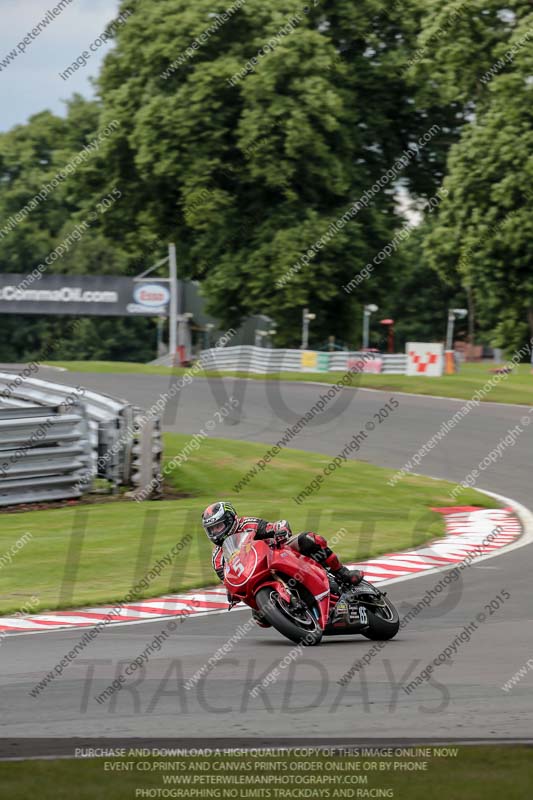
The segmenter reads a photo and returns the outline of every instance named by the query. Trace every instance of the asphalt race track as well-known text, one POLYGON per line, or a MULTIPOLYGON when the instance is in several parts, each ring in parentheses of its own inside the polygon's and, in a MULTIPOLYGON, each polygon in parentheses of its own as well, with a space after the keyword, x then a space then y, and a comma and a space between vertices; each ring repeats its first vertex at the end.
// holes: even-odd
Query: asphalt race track
MULTIPOLYGON (((0 666, 0 737, 98 736, 265 737, 325 738, 329 737, 510 738, 533 737, 532 670, 508 693, 500 687, 532 657, 532 600, 533 544, 469 567, 463 579, 378 653, 368 668, 342 687, 336 681, 373 646, 361 637, 328 639, 283 668, 276 683, 254 698, 249 691, 284 659, 293 646, 273 631, 254 629, 236 643, 223 661, 197 687, 187 691, 183 685, 249 617, 247 609, 187 620, 151 659, 143 674, 101 706, 93 699, 115 678, 118 661, 130 662, 162 629, 162 621, 107 628, 68 669, 35 699, 27 693, 81 637, 78 631, 9 636, 2 642, 0 666), (433 679, 407 695, 403 688, 455 638, 469 621, 503 589, 511 593, 510 599, 478 629, 452 660, 435 670, 433 679)), ((164 430, 195 434, 232 393, 241 401, 242 418, 218 425, 211 435, 274 444, 287 426, 312 407, 327 387, 311 384, 283 384, 278 397, 273 396, 280 385, 260 381, 196 380, 180 392, 179 404, 164 415, 164 430)), ((475 409, 420 462, 419 473, 461 481, 528 411, 527 407, 488 404, 475 409)), ((371 463, 397 469, 464 404, 460 401, 395 394, 401 404, 387 424, 378 425, 355 456, 371 463)), ((347 389, 328 408, 329 422, 306 427, 288 446, 335 456, 389 398, 387 393, 347 389)), ((504 495, 533 508, 532 431, 526 430, 483 475, 478 486, 504 495)), ((169 387, 170 377, 63 373, 43 369, 43 378, 121 395, 147 409, 169 387)), ((431 575, 392 584, 390 594, 402 614, 435 584, 438 576, 431 575)), ((282 505, 279 498, 264 500, 274 519, 281 512, 290 519, 291 499, 282 505)), ((255 513, 258 509, 237 507, 243 513, 255 513)), ((357 510, 357 489, 354 485, 354 506, 357 510)))

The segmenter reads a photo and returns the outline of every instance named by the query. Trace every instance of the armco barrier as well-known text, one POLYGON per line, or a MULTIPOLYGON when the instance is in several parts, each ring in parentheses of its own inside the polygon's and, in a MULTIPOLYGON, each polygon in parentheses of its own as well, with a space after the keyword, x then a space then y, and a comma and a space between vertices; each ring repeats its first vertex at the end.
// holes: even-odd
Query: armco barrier
MULTIPOLYGON (((62 408, 74 398, 82 405, 87 421, 87 435, 90 447, 90 456, 82 475, 78 476, 77 491, 87 491, 94 477, 107 478, 116 488, 120 485, 132 485, 136 489, 142 489, 141 481, 149 474, 155 491, 146 493, 146 498, 158 496, 160 487, 159 481, 161 454, 162 447, 158 417, 148 421, 153 424, 149 432, 144 432, 146 425, 139 426, 138 419, 144 413, 126 401, 79 387, 79 391, 68 386, 4 371, 0 373, 0 408, 25 410, 30 417, 35 414, 35 407, 62 408), (140 455, 136 449, 140 443, 143 449, 140 455), (150 437, 150 447, 145 444, 146 437, 150 437)), ((54 498, 50 496, 42 499, 57 499, 57 494, 54 498)), ((2 445, 2 437, 0 433, 0 448, 2 445)))
MULTIPOLYGON (((365 359, 369 361, 370 353, 338 351, 334 352, 317 352, 311 355, 311 362, 316 357, 317 369, 311 368, 307 369, 302 367, 302 351, 293 349, 273 349, 250 346, 237 346, 233 347, 214 348, 200 352, 199 360, 205 369, 233 370, 259 374, 276 373, 286 371, 295 372, 310 371, 308 373, 333 371, 346 372, 349 362, 365 359), (325 368, 320 368, 321 363, 325 368)), ((375 354, 371 357, 382 361, 381 372, 385 374, 405 374, 407 366, 407 356, 403 354, 375 354)))
POLYGON ((143 499, 145 487, 152 487, 151 493, 154 498, 160 497, 162 487, 161 470, 161 465, 163 449, 161 427, 159 418, 151 418, 147 419, 142 409, 133 408, 134 432, 131 445, 131 482, 140 498, 143 499))
POLYGON ((80 496, 90 482, 85 476, 90 475, 91 449, 87 412, 82 404, 75 402, 66 407, 56 407, 32 406, 0 408, 0 506, 76 497, 80 496))

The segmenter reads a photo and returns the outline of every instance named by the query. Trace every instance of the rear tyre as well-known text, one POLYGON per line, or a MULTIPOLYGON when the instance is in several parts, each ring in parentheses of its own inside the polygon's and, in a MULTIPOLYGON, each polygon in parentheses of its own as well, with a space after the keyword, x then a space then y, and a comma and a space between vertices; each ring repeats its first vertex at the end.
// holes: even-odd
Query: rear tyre
POLYGON ((386 597, 382 597, 383 603, 383 607, 377 607, 372 611, 367 607, 368 626, 365 630, 361 631, 362 635, 371 640, 388 640, 393 638, 398 632, 400 624, 399 615, 395 607, 386 597))
POLYGON ((310 646, 319 645, 323 633, 318 622, 307 608, 303 613, 295 613, 292 608, 279 595, 272 587, 264 587, 258 591, 255 599, 263 617, 280 633, 293 642, 310 646))

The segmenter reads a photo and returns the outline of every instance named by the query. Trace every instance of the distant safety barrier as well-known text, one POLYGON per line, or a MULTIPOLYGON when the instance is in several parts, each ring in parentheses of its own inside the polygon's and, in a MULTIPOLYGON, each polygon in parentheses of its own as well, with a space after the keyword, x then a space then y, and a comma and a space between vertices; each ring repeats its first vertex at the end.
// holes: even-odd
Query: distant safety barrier
POLYGON ((405 374, 407 367, 407 354, 389 354, 337 351, 338 352, 306 351, 294 349, 273 349, 250 346, 236 346, 232 347, 214 348, 203 351, 200 355, 200 364, 206 369, 232 370, 262 374, 284 372, 344 372, 352 368, 367 373, 405 374))

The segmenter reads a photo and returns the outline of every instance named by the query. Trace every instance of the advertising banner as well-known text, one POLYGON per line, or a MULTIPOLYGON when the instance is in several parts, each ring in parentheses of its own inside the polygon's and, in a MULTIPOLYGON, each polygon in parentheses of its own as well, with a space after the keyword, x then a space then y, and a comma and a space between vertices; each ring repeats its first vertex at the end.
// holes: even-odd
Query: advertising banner
POLYGON ((301 356, 301 371, 317 371, 317 353, 314 351, 302 351, 301 356))
POLYGON ((7 274, 0 274, 0 314, 30 314, 92 316, 167 316, 170 294, 167 284, 156 280, 148 282, 137 282, 128 277, 102 276, 42 275, 7 274))
POLYGON ((431 343, 409 342, 406 344, 407 360, 407 375, 424 375, 430 377, 439 377, 443 375, 444 359, 444 347, 442 343, 431 343))
POLYGON ((301 356, 301 371, 306 372, 325 372, 329 371, 329 366, 330 358, 329 353, 325 352, 309 351, 302 351, 301 356))
POLYGON ((383 359, 379 357, 375 357, 371 359, 364 359, 355 357, 347 359, 347 370, 355 370, 356 372, 369 373, 381 373, 383 366, 383 359))

